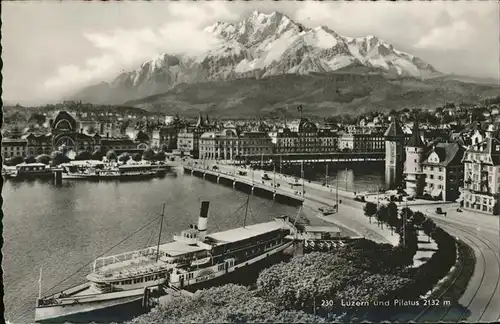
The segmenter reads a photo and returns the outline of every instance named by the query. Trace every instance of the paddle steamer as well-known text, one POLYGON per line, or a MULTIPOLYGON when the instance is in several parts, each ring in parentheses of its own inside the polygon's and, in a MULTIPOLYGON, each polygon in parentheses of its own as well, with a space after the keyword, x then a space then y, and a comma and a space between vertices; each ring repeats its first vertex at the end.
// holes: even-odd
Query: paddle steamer
POLYGON ((177 290, 189 287, 194 288, 199 285, 224 276, 239 269, 247 267, 281 252, 293 244, 293 235, 297 229, 287 216, 276 217, 273 221, 233 229, 212 234, 206 234, 209 202, 203 200, 197 226, 193 225, 188 229, 173 237, 173 241, 161 245, 159 237, 157 246, 122 254, 99 258, 93 262, 92 271, 86 278, 86 283, 37 300, 35 322, 71 321, 73 316, 88 314, 90 320, 92 312, 123 304, 138 302, 151 291, 162 293, 168 288, 177 290))

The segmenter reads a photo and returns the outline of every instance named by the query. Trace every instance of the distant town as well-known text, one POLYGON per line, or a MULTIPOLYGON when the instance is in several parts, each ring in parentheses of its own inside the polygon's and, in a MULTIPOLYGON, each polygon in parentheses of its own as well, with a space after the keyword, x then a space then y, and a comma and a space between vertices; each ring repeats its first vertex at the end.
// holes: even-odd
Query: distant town
POLYGON ((49 164, 61 151, 70 160, 103 159, 112 150, 114 156, 142 155, 147 151, 166 153, 195 159, 245 163, 264 159, 328 160, 335 154, 353 155, 361 153, 365 156, 384 159, 395 168, 395 187, 406 190, 409 195, 435 200, 460 201, 464 209, 497 215, 500 189, 500 97, 483 100, 478 104, 451 103, 429 110, 405 109, 383 113, 371 113, 355 117, 346 115, 320 119, 309 114, 305 106, 295 107, 293 113, 296 117, 273 117, 254 119, 222 119, 199 113, 197 118, 148 112, 140 109, 110 107, 99 109, 92 105, 79 102, 70 102, 39 108, 10 107, 5 110, 2 145, 4 164, 8 166, 39 162, 49 164))

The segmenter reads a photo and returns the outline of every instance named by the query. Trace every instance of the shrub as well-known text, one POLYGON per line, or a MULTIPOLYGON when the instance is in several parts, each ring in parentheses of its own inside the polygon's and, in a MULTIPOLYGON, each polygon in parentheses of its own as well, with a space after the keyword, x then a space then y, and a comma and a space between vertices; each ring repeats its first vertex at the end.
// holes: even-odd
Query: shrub
POLYGON ((37 162, 35 157, 31 156, 27 156, 29 157, 24 158, 24 162, 27 163, 35 163, 37 162))
POLYGON ((115 151, 113 150, 109 150, 106 154, 106 158, 110 161, 115 160, 117 160, 117 155, 115 151))
POLYGON ((82 150, 77 153, 74 159, 75 160, 80 160, 78 161, 84 160, 88 160, 92 159, 92 154, 90 152, 82 150))
POLYGON ((191 297, 185 297, 175 298, 166 305, 152 310, 147 314, 138 317, 131 321, 130 324, 155 323, 243 323, 247 322, 260 323, 273 323, 290 322, 313 323, 323 323, 326 321, 320 317, 312 315, 299 311, 284 311, 276 308, 274 304, 261 297, 255 296, 254 292, 243 286, 229 284, 221 287, 216 287, 198 291, 191 297))
POLYGON ((126 152, 123 153, 119 155, 121 156, 118 156, 118 161, 123 162, 127 162, 130 158, 130 154, 126 152))
POLYGON ((5 164, 9 166, 14 166, 24 162, 24 158, 21 156, 16 156, 5 160, 5 164))
POLYGON ((143 152, 142 157, 145 160, 150 161, 154 159, 155 155, 154 151, 152 149, 148 148, 143 152))
POLYGON ((70 162, 70 159, 64 154, 60 151, 54 151, 53 153, 52 151, 51 157, 52 165, 54 165, 56 166, 61 164, 70 162))
POLYGON ((165 161, 166 157, 166 155, 164 151, 161 151, 156 154, 155 153, 154 160, 159 161, 165 161))
POLYGON ((96 160, 101 161, 105 155, 100 149, 96 149, 98 150, 95 150, 92 154, 91 158, 94 160, 96 160))
POLYGON ((36 157, 36 161, 39 163, 42 163, 48 165, 50 162, 51 157, 47 154, 41 154, 36 157))

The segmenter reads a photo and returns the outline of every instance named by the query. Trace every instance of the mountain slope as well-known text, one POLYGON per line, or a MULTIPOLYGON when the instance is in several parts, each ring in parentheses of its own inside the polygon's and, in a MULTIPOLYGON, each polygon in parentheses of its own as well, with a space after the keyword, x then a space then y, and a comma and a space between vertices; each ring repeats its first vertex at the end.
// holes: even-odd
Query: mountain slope
POLYGON ((396 79, 386 77, 378 73, 370 72, 370 68, 359 66, 356 73, 351 68, 342 69, 349 72, 335 72, 320 74, 313 73, 306 76, 290 74, 270 77, 258 80, 252 78, 229 81, 216 81, 192 84, 180 84, 167 92, 128 102, 126 104, 152 111, 168 113, 196 114, 201 111, 217 116, 251 116, 275 114, 288 110, 288 114, 296 114, 296 105, 303 104, 305 113, 323 116, 341 113, 357 114, 368 111, 388 111, 392 109, 413 108, 431 108, 446 102, 468 102, 475 103, 482 98, 498 94, 498 87, 447 80, 422 80, 408 77, 396 79))
POLYGON ((238 23, 219 22, 205 28, 204 32, 218 40, 208 51, 198 56, 191 56, 167 53, 160 54, 155 58, 144 63, 135 70, 121 74, 110 83, 103 83, 85 88, 70 98, 101 103, 122 103, 129 100, 167 91, 180 84, 216 81, 229 81, 247 78, 263 78, 288 74, 307 75, 314 73, 328 73, 342 69, 362 66, 397 77, 409 76, 423 78, 440 75, 433 67, 410 54, 399 51, 385 41, 373 36, 350 38, 341 36, 331 29, 322 26, 309 29, 278 12, 267 14, 256 11, 238 23))

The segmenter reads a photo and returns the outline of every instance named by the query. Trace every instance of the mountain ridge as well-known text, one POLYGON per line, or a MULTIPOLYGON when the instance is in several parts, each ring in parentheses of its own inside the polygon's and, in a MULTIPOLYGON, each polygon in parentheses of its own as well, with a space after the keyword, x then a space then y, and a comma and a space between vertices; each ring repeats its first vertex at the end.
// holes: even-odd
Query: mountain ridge
POLYGON ((151 111, 172 114, 178 113, 196 115, 199 111, 215 116, 243 117, 281 115, 297 115, 296 106, 302 105, 305 112, 318 116, 328 116, 344 113, 358 115, 366 112, 398 110, 405 108, 432 108, 447 102, 458 102, 476 103, 483 98, 498 95, 498 87, 486 84, 467 83, 456 80, 444 80, 440 78, 424 80, 410 77, 396 78, 380 73, 372 72, 364 66, 355 71, 350 68, 328 73, 312 73, 308 75, 295 75, 291 74, 274 76, 261 79, 241 79, 230 81, 215 81, 200 83, 182 83, 165 92, 126 102, 125 104, 151 111))
POLYGON ((303 25, 278 12, 266 14, 256 11, 238 23, 218 22, 203 29, 217 40, 207 52, 197 56, 166 53, 160 53, 156 57, 141 64, 137 69, 122 73, 109 83, 104 82, 86 87, 69 98, 104 104, 120 104, 127 101, 164 92, 184 83, 218 82, 252 78, 259 79, 281 75, 309 75, 313 73, 328 73, 348 68, 366 67, 394 77, 405 77, 428 78, 442 75, 433 66, 410 54, 398 50, 392 45, 372 35, 355 38, 341 36, 326 26, 307 28, 303 25))

